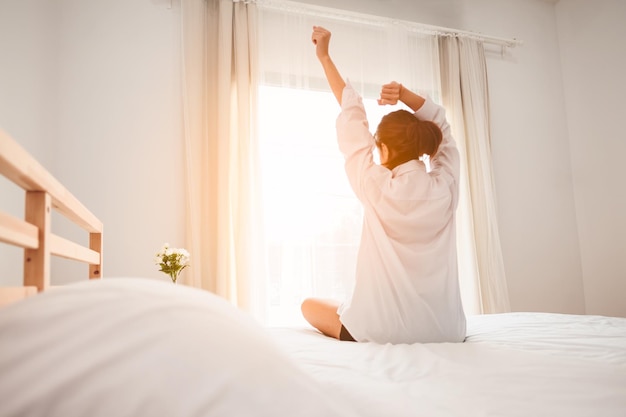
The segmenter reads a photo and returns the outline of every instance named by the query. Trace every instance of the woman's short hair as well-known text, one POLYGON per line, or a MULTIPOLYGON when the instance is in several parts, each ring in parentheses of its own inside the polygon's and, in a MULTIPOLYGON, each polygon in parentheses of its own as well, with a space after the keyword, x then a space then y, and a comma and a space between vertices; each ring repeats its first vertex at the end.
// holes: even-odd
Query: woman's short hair
POLYGON ((432 158, 436 153, 442 140, 442 132, 436 124, 430 121, 419 120, 414 114, 406 110, 397 110, 384 116, 378 126, 376 131, 375 138, 377 146, 380 147, 382 143, 386 145, 389 155, 385 165, 387 168, 391 169, 413 159, 419 159, 422 155, 427 154, 432 158))

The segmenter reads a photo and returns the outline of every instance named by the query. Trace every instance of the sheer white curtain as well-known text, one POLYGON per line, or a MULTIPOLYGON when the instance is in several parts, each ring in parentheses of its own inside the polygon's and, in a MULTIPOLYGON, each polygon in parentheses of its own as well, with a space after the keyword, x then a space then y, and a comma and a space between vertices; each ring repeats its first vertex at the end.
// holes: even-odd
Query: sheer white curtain
POLYGON ((338 11, 282 2, 259 2, 260 94, 259 117, 262 172, 264 183, 264 206, 269 270, 267 279, 269 323, 290 324, 300 320, 299 304, 307 296, 327 297, 343 301, 352 287, 362 221, 361 206, 348 184, 336 142, 335 121, 340 109, 329 89, 310 39, 313 24, 327 27, 332 33, 330 51, 339 70, 364 96, 370 127, 373 132, 384 114, 401 107, 379 107, 375 102, 382 84, 395 80, 413 89, 422 90, 437 99, 439 95, 439 57, 436 37, 420 34, 368 16, 345 15, 338 11))
POLYGON ((457 215, 460 278, 465 309, 468 314, 502 312, 510 309, 498 232, 490 148, 488 98, 486 65, 481 40, 424 33, 409 25, 376 17, 283 1, 266 0, 258 2, 260 15, 261 99, 260 117, 263 172, 266 183, 274 185, 275 195, 265 192, 268 232, 270 307, 295 306, 305 295, 326 296, 341 299, 351 285, 360 229, 360 208, 343 177, 342 162, 335 146, 334 119, 339 111, 333 99, 327 92, 326 82, 314 54, 309 35, 313 25, 325 26, 332 31, 331 52, 339 69, 365 96, 371 130, 390 108, 378 108, 373 102, 381 85, 393 79, 430 95, 446 107, 462 156, 461 198, 457 215), (283 158, 281 163, 269 162, 280 149, 283 158), (289 181, 282 181, 288 171, 289 181), (309 92, 296 94, 294 90, 309 92))
POLYGON ((187 181, 187 247, 194 261, 186 276, 187 284, 213 291, 245 309, 255 312, 260 305, 255 301, 264 298, 256 292, 263 290, 264 256, 259 252, 262 248, 259 224, 258 152, 256 135, 257 49, 256 42, 257 22, 256 5, 229 0, 181 0, 182 38, 184 139, 186 155, 187 181))
POLYGON ((510 309, 498 228, 490 142, 487 70, 483 45, 479 40, 442 36, 440 40, 440 49, 442 76, 442 101, 448 112, 448 116, 461 156, 461 179, 459 208, 457 212, 457 238, 459 249, 460 280, 465 311, 470 314, 506 312, 510 309))

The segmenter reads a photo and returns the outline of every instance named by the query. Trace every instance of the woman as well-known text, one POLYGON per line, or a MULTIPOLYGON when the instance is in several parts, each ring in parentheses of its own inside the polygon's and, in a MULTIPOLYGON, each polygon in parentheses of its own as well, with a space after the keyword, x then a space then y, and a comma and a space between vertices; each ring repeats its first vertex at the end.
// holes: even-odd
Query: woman
POLYGON ((465 337, 466 323, 460 296, 456 256, 455 215, 458 199, 459 155, 442 107, 394 82, 383 86, 378 103, 382 105, 393 105, 401 101, 414 111, 398 110, 383 117, 374 136, 370 132, 361 98, 352 87, 344 81, 329 55, 330 31, 315 25, 312 36, 317 55, 332 91, 341 107, 341 112, 337 120, 338 147, 345 157, 345 167, 351 186, 364 208, 364 221, 357 263, 355 285, 351 296, 343 305, 331 300, 307 299, 302 303, 302 312, 307 321, 324 334, 342 340, 384 343, 462 342, 465 337), (373 146, 379 149, 381 165, 373 162, 373 146), (430 160, 432 170, 427 172, 425 160, 430 160))

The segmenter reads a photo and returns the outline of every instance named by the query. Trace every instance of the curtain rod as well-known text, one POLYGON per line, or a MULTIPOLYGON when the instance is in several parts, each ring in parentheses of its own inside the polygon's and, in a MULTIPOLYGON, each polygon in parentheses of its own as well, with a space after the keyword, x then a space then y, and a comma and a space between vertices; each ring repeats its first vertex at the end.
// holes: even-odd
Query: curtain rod
POLYGON ((488 36, 474 32, 412 22, 337 9, 285 0, 231 0, 235 2, 255 3, 258 7, 271 10, 292 12, 298 14, 302 14, 324 18, 328 18, 380 27, 388 25, 398 26, 410 31, 431 35, 456 37, 473 39, 503 47, 510 47, 521 46, 523 42, 517 39, 504 38, 492 36, 488 36))

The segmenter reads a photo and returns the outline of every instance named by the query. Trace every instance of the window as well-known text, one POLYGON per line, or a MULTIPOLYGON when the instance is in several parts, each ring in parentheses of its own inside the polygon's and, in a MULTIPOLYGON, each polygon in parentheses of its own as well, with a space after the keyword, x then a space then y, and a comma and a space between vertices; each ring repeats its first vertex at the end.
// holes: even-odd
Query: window
POLYGON ((331 52, 339 70, 365 98, 364 102, 372 132, 391 107, 379 107, 375 101, 383 84, 395 79, 412 88, 426 90, 435 98, 439 92, 439 71, 438 42, 436 38, 401 28, 378 18, 344 15, 342 11, 302 5, 291 7, 265 5, 259 8, 259 51, 260 83, 258 107, 259 138, 265 237, 268 269, 265 301, 267 322, 272 325, 289 325, 302 323, 300 304, 304 298, 312 296, 344 300, 352 289, 362 223, 362 209, 348 183, 336 139, 335 122, 340 110, 327 84, 310 39, 312 25, 321 25, 332 31, 331 52))

